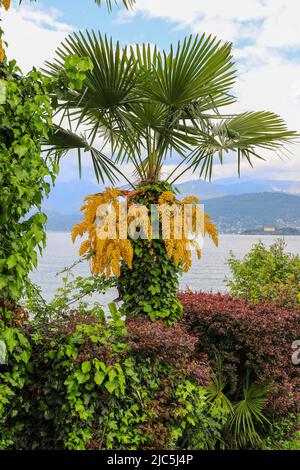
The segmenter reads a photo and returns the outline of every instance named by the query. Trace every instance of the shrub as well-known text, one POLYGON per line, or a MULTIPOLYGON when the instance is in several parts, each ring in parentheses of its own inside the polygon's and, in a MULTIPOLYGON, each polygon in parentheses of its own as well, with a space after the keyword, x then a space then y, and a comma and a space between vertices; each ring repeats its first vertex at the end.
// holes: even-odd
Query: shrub
POLYGON ((262 441, 261 448, 264 450, 300 450, 300 419, 295 415, 291 414, 283 418, 279 421, 272 424, 269 435, 262 441))
POLYGON ((252 247, 251 251, 242 260, 236 259, 233 253, 228 263, 231 269, 233 279, 226 282, 231 291, 232 295, 251 301, 256 302, 274 301, 277 305, 282 307, 300 311, 300 257, 285 252, 285 246, 284 240, 278 239, 268 250, 262 242, 260 242, 252 247))
POLYGON ((21 330, 22 323, 27 317, 26 312, 19 306, 15 307, 10 301, 2 301, 0 304, 0 340, 5 346, 5 350, 0 352, 4 355, 0 359, 0 450, 5 449, 14 444, 16 436, 23 431, 25 425, 21 416, 23 411, 27 406, 26 402, 22 393, 28 376, 28 364, 31 354, 31 347, 29 342, 24 334, 21 330))
POLYGON ((160 321, 153 323, 148 319, 130 319, 126 324, 119 316, 116 310, 112 309, 114 319, 106 323, 102 310, 97 317, 94 310, 90 315, 74 311, 66 318, 62 317, 48 323, 36 322, 24 330, 32 345, 32 354, 25 386, 21 392, 22 401, 27 404, 27 410, 21 409, 19 414, 26 432, 16 432, 13 441, 6 442, 7 448, 24 449, 173 449, 181 448, 196 449, 213 448, 220 435, 220 429, 224 418, 222 412, 211 412, 206 388, 211 376, 203 357, 199 360, 194 359, 196 340, 179 325, 168 327, 160 321))
POLYGON ((271 304, 250 304, 242 300, 236 299, 228 295, 196 293, 180 293, 179 298, 183 304, 185 313, 183 321, 191 335, 197 336, 197 347, 198 355, 205 353, 209 358, 209 362, 213 369, 222 371, 214 394, 219 397, 223 394, 232 402, 237 403, 241 398, 245 389, 245 378, 248 374, 252 383, 260 387, 262 392, 267 387, 264 411, 265 417, 272 421, 279 419, 287 413, 300 413, 300 369, 294 366, 291 359, 293 341, 300 338, 300 328, 299 315, 295 312, 284 310, 271 304))

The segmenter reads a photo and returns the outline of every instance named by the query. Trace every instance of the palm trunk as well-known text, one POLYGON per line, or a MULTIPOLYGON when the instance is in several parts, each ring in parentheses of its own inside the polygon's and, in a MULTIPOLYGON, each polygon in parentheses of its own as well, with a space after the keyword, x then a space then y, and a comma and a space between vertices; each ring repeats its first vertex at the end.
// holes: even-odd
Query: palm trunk
MULTIPOLYGON (((179 276, 182 272, 182 268, 174 264, 171 258, 167 254, 164 241, 160 235, 160 239, 150 240, 144 239, 132 240, 134 252, 132 267, 130 270, 123 262, 121 270, 121 275, 118 280, 118 288, 120 297, 124 302, 123 308, 125 316, 143 316, 148 317, 153 320, 163 319, 166 323, 171 324, 180 319, 182 312, 182 306, 177 297, 179 285, 179 276)), ((150 209, 150 204, 157 204, 160 194, 168 189, 162 182, 151 186, 151 189, 140 187, 140 191, 132 198, 134 202, 146 205, 150 209)))

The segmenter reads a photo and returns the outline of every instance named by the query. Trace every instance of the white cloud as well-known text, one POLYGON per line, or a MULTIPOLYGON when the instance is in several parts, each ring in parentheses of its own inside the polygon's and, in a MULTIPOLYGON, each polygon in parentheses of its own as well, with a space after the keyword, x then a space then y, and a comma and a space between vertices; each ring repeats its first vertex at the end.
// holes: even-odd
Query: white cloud
POLYGON ((66 24, 60 21, 60 14, 56 9, 44 10, 35 6, 27 6, 23 5, 20 9, 16 8, 12 8, 2 16, 3 21, 2 26, 5 32, 5 39, 8 43, 8 56, 17 60, 19 66, 26 72, 34 66, 39 67, 43 65, 46 60, 51 60, 57 47, 66 36, 73 30, 72 26, 66 24))
POLYGON ((299 23, 300 11, 300 4, 299 0, 267 0, 266 5, 266 9, 267 13, 264 19, 260 33, 257 39, 257 44, 261 46, 273 48, 291 47, 300 45, 299 23))
POLYGON ((258 45, 268 47, 283 47, 300 45, 299 24, 298 20, 300 15, 300 0, 248 0, 244 1, 238 0, 187 0, 183 2, 171 0, 137 0, 134 10, 125 13, 121 11, 119 15, 121 19, 128 18, 141 14, 148 18, 163 18, 182 27, 189 27, 193 32, 205 29, 209 32, 217 33, 222 39, 234 39, 248 35, 255 39, 258 45), (247 22, 259 22, 260 27, 251 29, 247 27, 247 22))

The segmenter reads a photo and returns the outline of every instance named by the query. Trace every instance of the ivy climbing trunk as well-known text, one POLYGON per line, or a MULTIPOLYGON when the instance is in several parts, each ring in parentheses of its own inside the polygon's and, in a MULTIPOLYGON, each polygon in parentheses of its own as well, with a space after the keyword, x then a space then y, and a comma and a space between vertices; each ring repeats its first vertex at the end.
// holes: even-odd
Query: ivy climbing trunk
MULTIPOLYGON (((172 324, 180 319, 183 309, 177 295, 179 287, 179 277, 183 272, 182 264, 175 264, 166 251, 166 247, 165 242, 162 238, 162 230, 161 223, 158 219, 159 227, 159 239, 143 239, 131 240, 133 251, 132 268, 128 267, 126 263, 122 263, 121 274, 117 281, 117 285, 120 297, 123 302, 123 310, 125 315, 129 317, 133 317, 137 316, 148 317, 153 321, 162 319, 168 324, 172 324)), ((167 192, 175 193, 170 184, 155 182, 151 184, 140 186, 134 195, 130 200, 131 203, 140 204, 147 207, 150 215, 151 208, 151 204, 158 205, 161 195, 167 192)))
POLYGON ((120 296, 124 303, 123 308, 124 312, 128 317, 139 316, 149 317, 152 321, 162 319, 171 324, 180 319, 182 312, 182 306, 177 297, 177 293, 179 286, 179 276, 182 272, 182 268, 174 264, 168 255, 163 240, 136 240, 132 242, 134 252, 131 269, 124 263, 122 263, 121 274, 117 281, 117 285, 120 296))

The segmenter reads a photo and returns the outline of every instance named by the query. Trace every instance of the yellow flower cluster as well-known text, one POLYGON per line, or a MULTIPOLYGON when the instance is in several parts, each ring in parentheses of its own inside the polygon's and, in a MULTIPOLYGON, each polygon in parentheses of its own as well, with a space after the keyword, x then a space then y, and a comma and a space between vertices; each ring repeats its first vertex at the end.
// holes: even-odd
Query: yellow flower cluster
POLYGON ((203 212, 199 205, 199 199, 194 196, 187 197, 180 201, 176 199, 174 194, 170 191, 166 191, 159 197, 160 213, 160 218, 162 225, 162 233, 168 255, 173 261, 175 265, 182 264, 185 273, 192 267, 192 248, 196 249, 198 259, 201 259, 201 249, 198 241, 199 237, 208 234, 216 246, 218 246, 218 233, 214 224, 209 220, 211 216, 203 212), (185 210, 186 205, 189 205, 190 210, 185 210), (191 239, 191 234, 194 237, 191 239), (173 207, 172 211, 169 209, 173 207))
POLYGON ((133 250, 130 241, 121 237, 120 236, 121 225, 119 219, 119 202, 118 197, 126 195, 126 192, 114 189, 106 189, 104 193, 92 195, 85 198, 86 203, 81 209, 84 213, 84 217, 83 221, 74 227, 72 233, 72 239, 74 243, 78 236, 88 235, 88 239, 84 241, 81 245, 79 252, 81 256, 87 253, 91 256, 91 272, 96 275, 101 274, 109 278, 113 272, 116 277, 120 277, 120 262, 123 260, 130 269, 132 266, 133 250), (108 237, 104 239, 97 236, 97 219, 102 216, 98 212, 99 207, 103 205, 110 205, 115 209, 116 219, 116 224, 114 236, 109 239, 109 231, 110 227, 105 227, 108 233, 108 237))
POLYGON ((3 46, 3 42, 0 38, 0 63, 3 62, 3 61, 5 57, 5 52, 3 46))
MULTIPOLYGON (((147 239, 151 242, 152 236, 152 228, 148 209, 135 203, 129 204, 129 210, 123 218, 120 206, 120 197, 126 196, 129 200, 132 193, 115 189, 106 189, 105 192, 85 197, 85 204, 81 209, 84 214, 83 221, 74 227, 72 233, 72 240, 75 241, 77 237, 87 235, 87 239, 80 245, 79 255, 89 254, 91 261, 91 271, 96 275, 101 274, 109 277, 113 273, 116 277, 120 277, 120 264, 123 260, 128 267, 132 269, 133 249, 131 243, 127 238, 128 226, 130 235, 132 229, 139 227, 146 235, 147 239), (110 207, 113 210, 113 219, 110 224, 105 218, 102 227, 103 231, 99 237, 98 224, 102 217, 108 217, 110 207)), ((159 214, 162 230, 162 235, 168 256, 172 259, 175 265, 181 264, 186 273, 192 265, 192 248, 196 249, 198 260, 201 256, 201 250, 198 239, 208 234, 215 244, 218 245, 218 234, 215 226, 210 220, 210 215, 204 213, 199 204, 199 200, 195 196, 186 197, 180 202, 171 191, 166 191, 159 197, 159 214)))
MULTIPOLYGON (((4 61, 5 57, 5 53, 3 45, 3 42, 1 38, 0 40, 0 63, 4 61)), ((9 10, 10 6, 10 0, 0 0, 0 5, 4 7, 6 11, 9 10)))
POLYGON ((9 10, 11 1, 9 0, 1 0, 1 2, 6 11, 7 11, 9 10))

